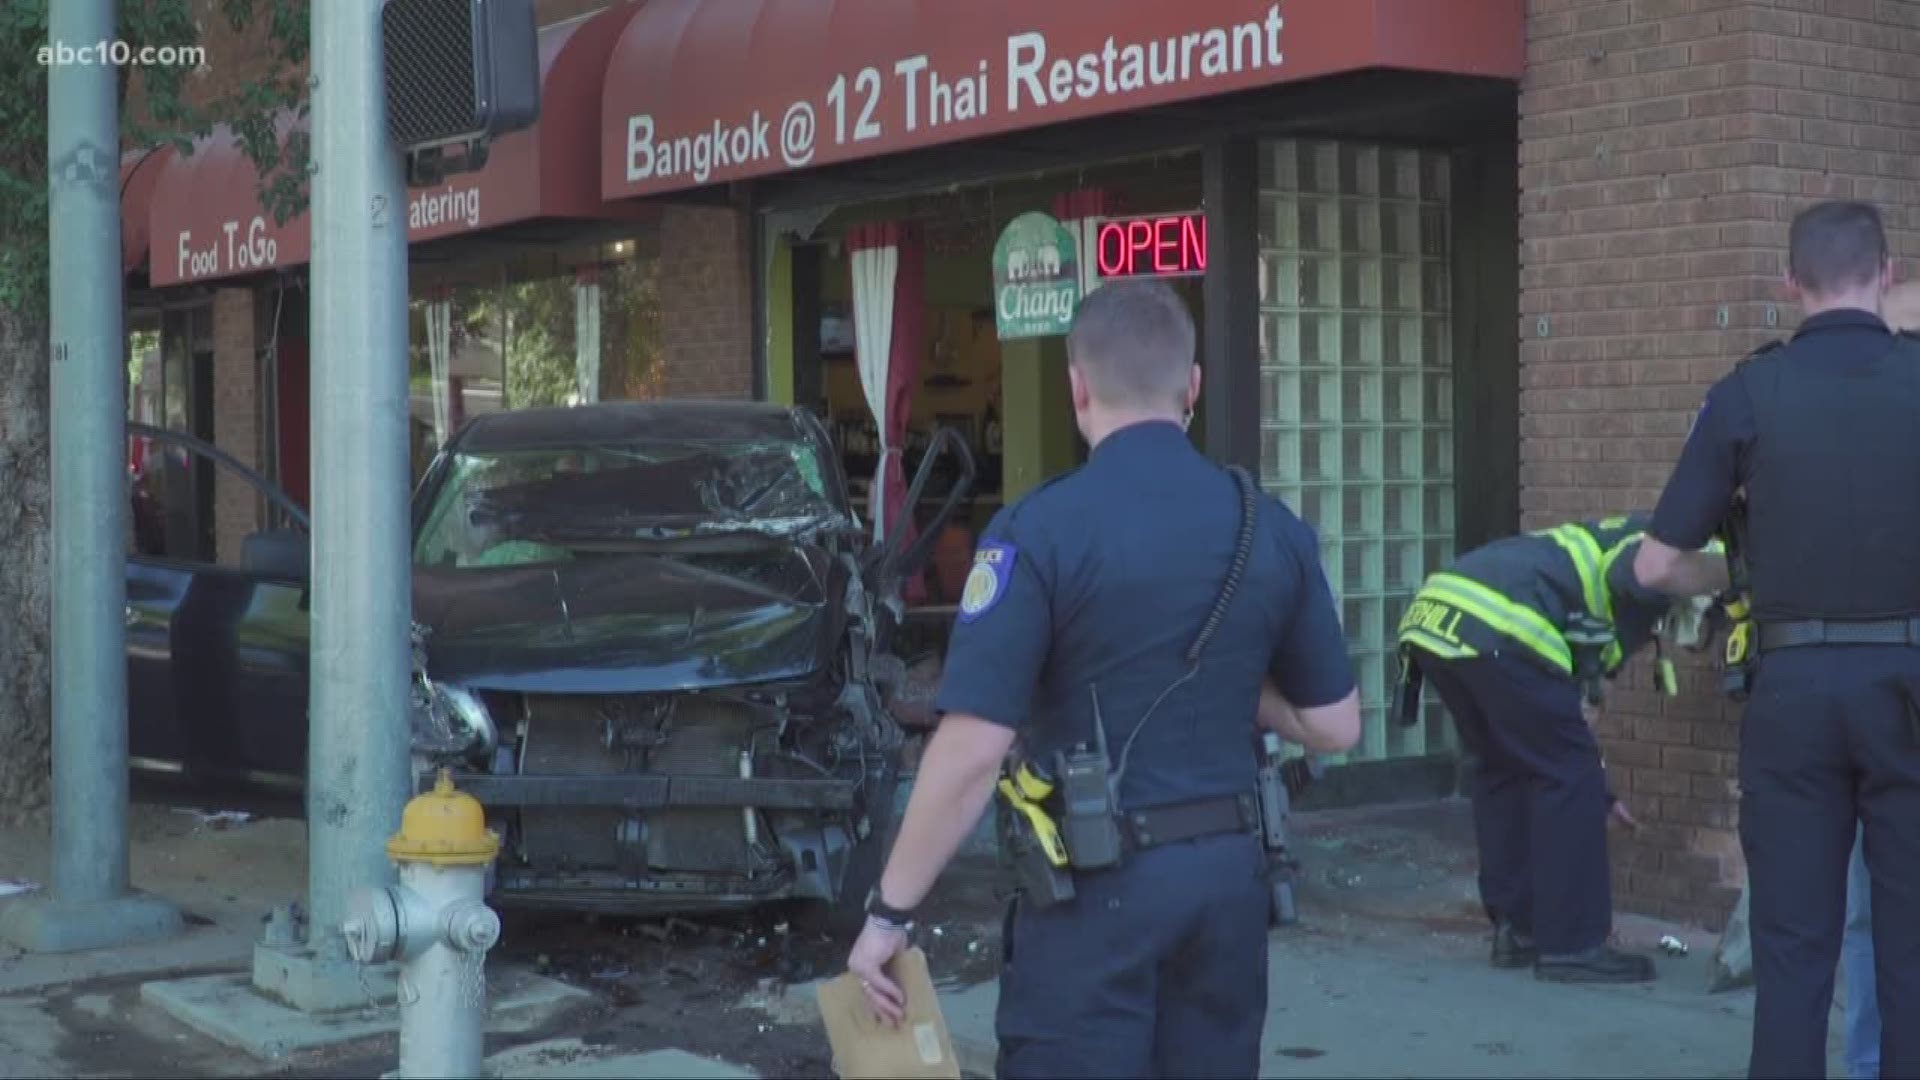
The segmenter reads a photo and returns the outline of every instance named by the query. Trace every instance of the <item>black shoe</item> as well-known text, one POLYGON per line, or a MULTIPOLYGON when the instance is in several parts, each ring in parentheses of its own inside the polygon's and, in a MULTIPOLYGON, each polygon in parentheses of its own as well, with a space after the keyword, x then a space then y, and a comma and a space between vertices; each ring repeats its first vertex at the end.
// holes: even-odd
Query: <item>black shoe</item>
POLYGON ((1578 954, 1554 957, 1541 956, 1535 966, 1535 978, 1545 981, 1568 983, 1632 983, 1652 981, 1655 977, 1654 963, 1647 957, 1623 952, 1603 946, 1578 954))
POLYGON ((1502 924, 1497 927, 1494 935, 1491 953, 1491 965, 1497 969, 1520 969, 1534 965, 1538 957, 1537 948, 1533 938, 1514 929, 1511 925, 1502 924))

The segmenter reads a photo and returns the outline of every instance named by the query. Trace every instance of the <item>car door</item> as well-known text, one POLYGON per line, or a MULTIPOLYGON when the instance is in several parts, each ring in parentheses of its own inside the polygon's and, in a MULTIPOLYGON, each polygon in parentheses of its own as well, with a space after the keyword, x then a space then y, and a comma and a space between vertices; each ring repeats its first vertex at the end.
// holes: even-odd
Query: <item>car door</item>
POLYGON ((266 527, 243 536, 216 536, 213 544, 171 545, 140 525, 154 516, 151 476, 134 476, 135 538, 126 569, 130 748, 139 765, 187 772, 195 777, 300 783, 305 773, 308 648, 308 524, 305 514, 269 481, 211 445, 178 432, 130 424, 130 435, 149 444, 141 459, 166 461, 165 479, 214 475, 270 508, 266 527))
POLYGON ((918 506, 928 484, 945 455, 953 455, 956 472, 950 488, 923 530, 916 534, 911 544, 905 543, 906 529, 896 529, 868 551, 866 558, 866 586, 876 599, 881 630, 876 636, 878 648, 887 649, 903 615, 902 584, 925 566, 940 533, 970 492, 976 476, 976 463, 964 439, 953 428, 942 426, 935 430, 908 489, 904 505, 910 508, 918 506))
POLYGON ((135 768, 172 770, 183 762, 184 737, 178 726, 172 663, 172 619, 191 582, 192 568, 165 561, 136 549, 129 552, 126 567, 126 633, 129 752, 135 768))

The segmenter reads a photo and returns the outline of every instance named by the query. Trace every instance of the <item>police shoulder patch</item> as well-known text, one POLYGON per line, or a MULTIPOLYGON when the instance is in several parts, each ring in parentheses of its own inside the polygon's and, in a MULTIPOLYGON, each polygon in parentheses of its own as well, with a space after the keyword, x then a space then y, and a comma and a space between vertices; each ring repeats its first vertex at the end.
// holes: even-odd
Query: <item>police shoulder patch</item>
POLYGON ((959 607, 959 618, 962 623, 971 623, 996 606, 1006 593, 1018 551, 1013 545, 996 541, 982 542, 975 554, 974 564, 965 581, 959 607))

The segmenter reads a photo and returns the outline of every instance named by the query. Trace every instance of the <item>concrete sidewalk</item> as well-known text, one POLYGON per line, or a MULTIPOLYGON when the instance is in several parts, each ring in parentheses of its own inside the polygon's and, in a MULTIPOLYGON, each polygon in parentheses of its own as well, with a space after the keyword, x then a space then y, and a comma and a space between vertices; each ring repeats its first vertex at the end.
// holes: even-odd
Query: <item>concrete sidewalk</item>
MULTIPOLYGON (((1488 939, 1476 895, 1470 822, 1464 804, 1454 803, 1304 816, 1295 839, 1306 871, 1301 890, 1302 925, 1273 933, 1269 940, 1269 996, 1261 1077, 1745 1077, 1753 1000, 1751 991, 1709 993, 1715 934, 1625 915, 1615 921, 1620 946, 1655 954, 1659 977, 1652 985, 1596 987, 1540 983, 1528 972, 1496 971, 1488 963, 1488 939), (1666 935, 1678 936, 1690 949, 1686 957, 1660 955, 1657 946, 1666 935)), ((995 985, 987 983, 968 987, 942 986, 942 1005, 965 1072, 976 1077, 993 1075, 995 985)), ((797 987, 764 1007, 776 1023, 818 1025, 811 987, 797 987)), ((1830 1027, 1830 1076, 1844 1076, 1838 1010, 1830 1027)))
MULTIPOLYGON (((1745 1077, 1751 998, 1708 996, 1703 990, 1707 962, 1697 953, 1689 959, 1661 962, 1661 981, 1650 987, 1567 987, 1535 983, 1530 974, 1493 971, 1479 950, 1390 948, 1309 934, 1277 936, 1270 948, 1270 995, 1263 1049, 1262 1077, 1745 1077)), ((985 1075, 992 1063, 995 989, 991 983, 943 995, 943 1006, 969 1072, 985 1075)))
MULTIPOLYGON (((1627 917, 1617 920, 1622 945, 1651 952, 1664 934, 1677 933, 1692 947, 1688 958, 1659 958, 1660 981, 1640 988, 1542 985, 1525 972, 1496 972, 1487 966, 1485 924, 1475 896, 1470 822, 1463 803, 1302 815, 1294 838, 1305 869, 1300 891, 1302 925, 1272 934, 1263 1076, 1734 1077, 1745 1075, 1752 992, 1707 993, 1715 935, 1627 917)), ((155 977, 245 971, 262 912, 303 892, 305 831, 297 821, 265 820, 231 830, 213 830, 187 816, 143 806, 136 810, 134 883, 181 904, 194 917, 187 933, 175 941, 81 957, 0 956, 0 1078, 164 1075, 321 1077, 377 1075, 392 1065, 391 1042, 287 1063, 265 1063, 199 1036, 141 1001, 141 985, 155 977)), ((818 1074, 820 1067, 767 1065, 770 1044, 824 1062, 825 1044, 809 983, 736 1001, 733 989, 714 999, 697 978, 640 983, 636 1005, 584 975, 580 984, 606 1000, 596 1013, 547 1031, 503 1032, 489 1044, 498 1077, 818 1074), (634 1008, 654 1007, 652 1032, 637 1031, 634 1008)), ((992 1075, 995 986, 943 983, 942 1004, 969 1075, 992 1075)), ((990 903, 943 927, 949 963, 935 965, 938 978, 987 977, 999 930, 990 903)), ((44 838, 0 833, 0 877, 44 879, 44 838)), ((671 965, 687 954, 646 943, 633 962, 671 965)), ((603 944, 651 940, 607 927, 603 944)), ((1830 1075, 1841 1075, 1837 1011, 1830 1075)), ((843 956, 837 944, 823 976, 836 973, 843 956)), ((952 875, 942 888, 967 892, 952 875)))
MULTIPOLYGON (((1697 949, 1685 959, 1660 959, 1660 981, 1642 987, 1587 987, 1540 984, 1528 973, 1491 970, 1481 943, 1457 934, 1357 940, 1308 930, 1276 932, 1269 947, 1270 990, 1261 1077, 1744 1077, 1750 1031, 1752 994, 1709 995, 1705 990, 1711 950, 1697 949)), ((993 1075, 995 985, 942 990, 942 1006, 967 1075, 993 1075)), ((783 1023, 817 1024, 810 988, 795 988, 772 1014, 783 1023)), ((1837 1019, 1831 1075, 1844 1075, 1838 1054, 1837 1019)))

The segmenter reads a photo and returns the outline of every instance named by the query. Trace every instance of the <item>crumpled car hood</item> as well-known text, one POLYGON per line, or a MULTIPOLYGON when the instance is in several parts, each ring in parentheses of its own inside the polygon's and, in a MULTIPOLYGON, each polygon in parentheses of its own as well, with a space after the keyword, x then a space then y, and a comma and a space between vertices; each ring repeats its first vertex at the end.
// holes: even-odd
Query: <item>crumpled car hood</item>
POLYGON ((420 567, 414 573, 414 618, 426 626, 425 663, 430 678, 470 689, 568 693, 639 693, 674 691, 805 677, 820 666, 828 627, 824 598, 797 554, 791 568, 804 584, 788 589, 770 587, 668 559, 641 556, 593 559, 555 565, 449 571, 420 567))

